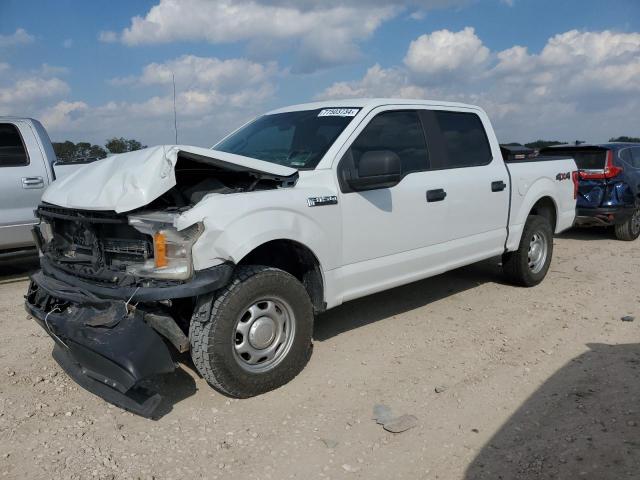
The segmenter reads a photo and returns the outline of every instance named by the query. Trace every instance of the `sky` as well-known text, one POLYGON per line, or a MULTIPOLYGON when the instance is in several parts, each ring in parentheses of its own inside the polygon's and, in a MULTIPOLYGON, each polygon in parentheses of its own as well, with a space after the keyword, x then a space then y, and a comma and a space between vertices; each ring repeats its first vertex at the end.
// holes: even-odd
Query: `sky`
POLYGON ((627 0, 252 0, 52 1, 0 0, 0 115, 31 116, 43 122, 53 141, 89 141, 100 145, 113 136, 137 139, 148 145, 175 142, 173 110, 173 81, 175 77, 179 143, 209 146, 251 118, 273 108, 310 101, 368 97, 396 97, 457 101, 479 105, 488 112, 500 142, 526 142, 538 139, 604 141, 615 135, 640 136, 640 0, 627 0))

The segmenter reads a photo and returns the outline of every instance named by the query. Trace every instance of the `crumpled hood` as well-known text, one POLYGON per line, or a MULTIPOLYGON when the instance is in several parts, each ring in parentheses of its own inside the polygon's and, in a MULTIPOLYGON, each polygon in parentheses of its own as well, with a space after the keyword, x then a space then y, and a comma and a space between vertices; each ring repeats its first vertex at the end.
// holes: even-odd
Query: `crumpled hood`
POLYGON ((143 207, 166 192, 176 184, 174 169, 180 152, 185 152, 229 166, 234 169, 243 169, 283 177, 288 177, 296 173, 295 169, 251 158, 205 148, 179 145, 163 145, 116 155, 83 166, 67 176, 52 183, 41 199, 48 203, 69 208, 91 210, 108 210, 120 213, 143 207))

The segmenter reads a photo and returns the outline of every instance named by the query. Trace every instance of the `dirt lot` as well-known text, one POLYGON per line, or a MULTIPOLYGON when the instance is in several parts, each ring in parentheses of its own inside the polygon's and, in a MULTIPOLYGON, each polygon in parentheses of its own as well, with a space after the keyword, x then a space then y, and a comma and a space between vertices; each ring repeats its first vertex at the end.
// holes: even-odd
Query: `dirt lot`
POLYGON ((76 386, 61 371, 50 356, 52 341, 24 312, 21 299, 26 287, 25 273, 34 262, 0 266, 0 478, 110 478, 195 478, 282 479, 286 478, 447 479, 585 478, 600 479, 640 478, 640 242, 617 242, 608 231, 570 231, 555 241, 555 256, 548 279, 532 290, 504 285, 495 261, 486 262, 344 305, 321 316, 316 323, 314 355, 306 369, 289 386, 250 400, 230 400, 210 389, 185 358, 180 371, 157 385, 168 397, 159 421, 146 420, 112 407, 76 386), (418 426, 399 435, 386 432, 371 419, 374 404, 387 404, 395 414, 414 414, 418 419, 418 426), (636 315, 634 322, 621 322, 623 315, 636 315))

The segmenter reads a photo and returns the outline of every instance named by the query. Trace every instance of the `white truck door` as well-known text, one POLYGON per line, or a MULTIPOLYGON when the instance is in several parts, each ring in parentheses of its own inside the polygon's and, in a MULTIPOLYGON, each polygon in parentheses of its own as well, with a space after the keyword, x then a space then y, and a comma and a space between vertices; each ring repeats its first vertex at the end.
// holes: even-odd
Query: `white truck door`
POLYGON ((357 167, 359 158, 365 153, 371 151, 391 151, 400 157, 402 168, 402 180, 393 187, 362 191, 345 192, 344 184, 340 185, 341 193, 339 197, 342 215, 342 266, 337 276, 346 300, 411 281, 411 277, 424 268, 426 252, 429 247, 446 240, 446 232, 443 227, 446 215, 446 203, 435 198, 427 202, 427 192, 441 189, 440 177, 429 172, 429 154, 418 110, 405 107, 376 109, 366 118, 352 136, 353 140, 342 156, 337 168, 338 179, 345 162, 352 162, 357 167))
POLYGON ((423 112, 423 120, 429 144, 433 147, 431 152, 432 168, 445 173, 447 214, 446 232, 449 249, 454 263, 468 263, 472 260, 485 258, 502 253, 506 239, 509 207, 509 183, 508 172, 496 144, 497 151, 493 151, 488 135, 494 135, 488 122, 484 123, 477 111, 460 109, 460 111, 442 110, 431 110, 423 112), (484 125, 489 125, 488 134, 484 125))
POLYGON ((32 131, 28 125, 22 122, 14 123, 0 123, 0 250, 5 250, 26 247, 34 244, 30 229, 37 221, 34 215, 34 210, 38 205, 45 186, 49 183, 41 152, 32 131))

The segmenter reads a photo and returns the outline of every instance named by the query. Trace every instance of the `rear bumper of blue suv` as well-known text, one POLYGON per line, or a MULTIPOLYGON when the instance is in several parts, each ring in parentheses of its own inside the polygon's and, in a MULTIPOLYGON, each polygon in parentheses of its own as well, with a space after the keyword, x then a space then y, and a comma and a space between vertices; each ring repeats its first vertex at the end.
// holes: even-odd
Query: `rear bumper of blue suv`
POLYGON ((622 181, 600 180, 580 180, 577 206, 576 225, 586 226, 595 225, 609 226, 621 224, 628 220, 633 214, 637 207, 633 191, 627 183, 622 181))
POLYGON ((575 224, 579 226, 609 226, 621 224, 627 221, 633 214, 636 209, 635 207, 605 207, 603 208, 577 208, 576 215, 575 224))

